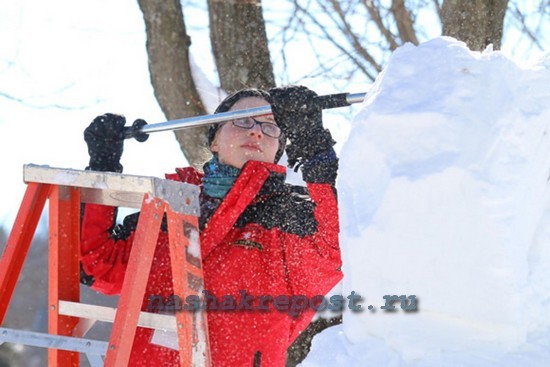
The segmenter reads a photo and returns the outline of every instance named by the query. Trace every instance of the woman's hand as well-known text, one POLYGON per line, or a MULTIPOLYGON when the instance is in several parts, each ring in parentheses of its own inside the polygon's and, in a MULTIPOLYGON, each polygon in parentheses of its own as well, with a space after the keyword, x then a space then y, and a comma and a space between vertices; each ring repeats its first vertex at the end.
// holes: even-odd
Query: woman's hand
POLYGON ((291 143, 286 149, 289 166, 294 167, 296 163, 304 164, 313 157, 328 150, 331 150, 335 143, 331 136, 330 132, 323 127, 322 118, 322 110, 316 99, 318 94, 304 86, 290 86, 274 88, 270 90, 272 110, 275 120, 291 143))
POLYGON ((109 113, 96 117, 90 125, 84 130, 84 140, 86 141, 90 158, 88 169, 100 171, 121 172, 123 168, 120 163, 120 159, 123 151, 124 135, 124 126, 126 121, 124 116, 109 113))

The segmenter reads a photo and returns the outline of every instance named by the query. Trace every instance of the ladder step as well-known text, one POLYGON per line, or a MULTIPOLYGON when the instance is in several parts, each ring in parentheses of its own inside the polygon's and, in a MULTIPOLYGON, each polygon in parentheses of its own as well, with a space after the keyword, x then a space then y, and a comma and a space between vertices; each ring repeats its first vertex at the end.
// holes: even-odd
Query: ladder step
POLYGON ((85 339, 66 336, 62 336, 36 332, 10 329, 6 328, 0 328, 0 343, 5 342, 28 345, 36 347, 49 348, 78 352, 86 354, 99 355, 105 355, 107 351, 108 342, 89 339, 85 339))
MULTIPOLYGON (((59 314, 64 315, 112 323, 114 322, 117 309, 112 307, 103 306, 74 302, 59 300, 59 314)), ((175 316, 152 313, 141 311, 138 321, 138 326, 146 328, 177 332, 176 326, 177 325, 175 316)))

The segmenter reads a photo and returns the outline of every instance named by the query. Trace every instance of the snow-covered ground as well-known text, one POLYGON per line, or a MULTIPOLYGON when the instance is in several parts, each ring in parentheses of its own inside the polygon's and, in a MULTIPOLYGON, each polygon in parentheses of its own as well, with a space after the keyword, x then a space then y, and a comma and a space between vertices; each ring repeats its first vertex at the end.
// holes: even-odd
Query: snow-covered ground
POLYGON ((462 43, 449 38, 438 38, 416 47, 408 44, 396 50, 384 72, 379 76, 351 127, 351 133, 340 154, 341 169, 338 183, 342 224, 341 242, 344 264, 343 295, 354 291, 362 297, 363 312, 344 311, 343 324, 326 330, 314 339, 311 353, 302 366, 549 366, 550 360, 550 56, 530 65, 521 65, 490 49, 482 53, 472 52, 462 43), (417 312, 405 312, 396 301, 396 312, 383 311, 384 295, 416 295, 417 312))

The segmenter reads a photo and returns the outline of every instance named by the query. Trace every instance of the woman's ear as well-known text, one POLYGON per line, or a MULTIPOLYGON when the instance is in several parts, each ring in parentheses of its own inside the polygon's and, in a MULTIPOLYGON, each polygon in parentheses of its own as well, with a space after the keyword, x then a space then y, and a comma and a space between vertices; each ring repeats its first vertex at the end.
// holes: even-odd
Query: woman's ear
POLYGON ((213 153, 218 153, 219 151, 219 146, 217 142, 217 136, 212 142, 210 146, 210 151, 213 153))

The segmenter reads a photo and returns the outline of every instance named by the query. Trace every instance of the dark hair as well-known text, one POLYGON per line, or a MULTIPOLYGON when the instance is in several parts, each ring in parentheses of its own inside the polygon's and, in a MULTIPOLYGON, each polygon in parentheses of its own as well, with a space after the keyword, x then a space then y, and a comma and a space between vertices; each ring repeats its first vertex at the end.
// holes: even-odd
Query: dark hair
MULTIPOLYGON (((269 103, 271 103, 271 97, 268 92, 260 89, 252 88, 247 88, 238 91, 226 97, 219 105, 214 112, 215 114, 229 111, 233 105, 235 105, 240 99, 254 97, 263 99, 269 103)), ((222 125, 224 123, 218 123, 210 126, 208 133, 208 146, 210 147, 215 137, 218 130, 222 125)), ((275 158, 275 164, 280 159, 284 151, 286 143, 286 138, 283 133, 279 138, 279 146, 275 158)))

